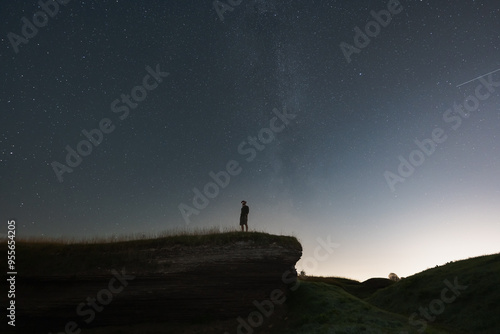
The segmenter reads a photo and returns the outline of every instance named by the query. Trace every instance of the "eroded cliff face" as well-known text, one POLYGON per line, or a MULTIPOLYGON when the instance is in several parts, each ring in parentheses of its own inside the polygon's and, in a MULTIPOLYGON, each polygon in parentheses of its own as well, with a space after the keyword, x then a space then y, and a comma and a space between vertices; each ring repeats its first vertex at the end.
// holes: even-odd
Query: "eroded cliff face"
MULTIPOLYGON (((295 264, 302 255, 301 247, 284 246, 277 243, 263 245, 248 241, 240 241, 220 246, 204 245, 195 247, 178 245, 161 247, 140 248, 103 252, 102 257, 124 258, 115 262, 113 268, 91 267, 84 273, 74 275, 42 274, 26 272, 18 276, 17 303, 18 320, 17 327, 24 333, 36 332, 75 333, 80 329, 95 327, 164 322, 192 322, 217 319, 235 319, 240 316, 244 318, 256 308, 255 303, 273 298, 276 306, 284 299, 296 282, 295 264), (127 261, 131 257, 144 259, 143 265, 135 261, 127 261)), ((47 254, 44 261, 57 261, 57 257, 64 254, 47 254)))

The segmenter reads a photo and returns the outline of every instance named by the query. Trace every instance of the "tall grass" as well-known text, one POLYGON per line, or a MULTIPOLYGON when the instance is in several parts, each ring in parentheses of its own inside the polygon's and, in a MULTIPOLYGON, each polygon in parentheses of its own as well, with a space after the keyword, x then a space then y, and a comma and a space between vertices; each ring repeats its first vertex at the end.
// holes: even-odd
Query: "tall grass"
MULTIPOLYGON (((16 239, 17 242, 35 244, 58 244, 62 245, 77 244, 105 244, 144 240, 151 240, 168 238, 173 237, 179 238, 186 237, 186 238, 195 237, 208 236, 221 237, 225 234, 229 233, 234 236, 234 233, 242 233, 239 229, 228 227, 218 227, 213 226, 207 227, 190 229, 185 227, 181 228, 174 228, 158 232, 141 233, 139 232, 127 234, 121 234, 99 235, 87 237, 70 237, 30 236, 23 237, 19 235, 16 239)), ((261 231, 244 232, 254 236, 256 234, 268 234, 267 232, 261 231)), ((0 240, 1 242, 6 240, 0 240)))

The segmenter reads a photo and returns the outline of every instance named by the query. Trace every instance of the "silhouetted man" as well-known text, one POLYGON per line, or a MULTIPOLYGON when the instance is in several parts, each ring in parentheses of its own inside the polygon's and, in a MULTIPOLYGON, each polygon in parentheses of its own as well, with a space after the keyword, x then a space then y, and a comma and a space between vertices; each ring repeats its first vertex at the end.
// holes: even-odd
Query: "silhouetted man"
POLYGON ((241 230, 244 231, 244 226, 246 227, 246 231, 248 231, 248 220, 249 208, 246 204, 246 201, 242 200, 244 201, 241 201, 242 206, 241 211, 240 218, 240 222, 241 230))

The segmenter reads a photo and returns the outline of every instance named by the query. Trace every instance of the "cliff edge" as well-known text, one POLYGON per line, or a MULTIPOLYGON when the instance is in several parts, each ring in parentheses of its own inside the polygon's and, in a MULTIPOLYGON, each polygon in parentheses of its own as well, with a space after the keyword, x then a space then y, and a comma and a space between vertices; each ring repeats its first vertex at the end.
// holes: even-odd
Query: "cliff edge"
POLYGON ((295 264, 302 256, 302 247, 296 238, 258 233, 229 232, 214 236, 189 236, 119 242, 104 244, 70 244, 18 243, 19 269, 17 287, 18 328, 23 328, 23 333, 51 330, 55 332, 75 332, 79 329, 105 326, 130 325, 147 322, 190 322, 227 319, 245 316, 255 308, 254 301, 268 300, 274 291, 275 296, 288 295, 288 287, 296 282, 295 264))

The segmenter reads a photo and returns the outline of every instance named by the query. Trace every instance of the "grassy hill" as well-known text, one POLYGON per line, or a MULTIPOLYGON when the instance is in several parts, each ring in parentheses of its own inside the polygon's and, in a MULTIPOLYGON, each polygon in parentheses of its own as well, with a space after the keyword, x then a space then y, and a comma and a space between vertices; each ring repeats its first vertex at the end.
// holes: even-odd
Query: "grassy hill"
POLYGON ((427 270, 397 282, 393 282, 383 278, 373 278, 363 282, 335 277, 305 277, 301 279, 299 288, 292 294, 288 304, 287 319, 271 333, 276 334, 285 332, 294 334, 317 333, 327 334, 356 333, 391 333, 398 334, 421 333, 446 333, 451 334, 474 333, 500 333, 500 289, 497 284, 500 273, 500 253, 454 262, 427 270))
MULTIPOLYGON (((270 333, 275 334, 283 333, 298 334, 314 333, 323 334, 371 333, 375 334, 384 333, 418 333, 417 328, 411 326, 408 321, 408 317, 400 315, 378 308, 346 291, 346 286, 351 288, 355 286, 362 288, 364 284, 357 282, 336 282, 336 278, 325 279, 328 283, 319 282, 322 278, 315 278, 311 280, 302 280, 299 287, 291 296, 288 305, 287 321, 270 333)), ((426 332, 430 334, 444 334, 450 332, 429 327, 426 332)))
POLYGON ((384 288, 391 285, 395 283, 395 282, 385 278, 372 278, 364 282, 355 281, 347 278, 333 277, 318 277, 310 276, 302 279, 305 281, 310 282, 319 282, 340 287, 344 290, 352 295, 361 299, 367 298, 380 289, 384 288))
POLYGON ((417 328, 423 328, 430 323, 444 326, 451 329, 450 333, 500 333, 500 289, 499 285, 500 271, 500 254, 493 254, 455 262, 427 270, 407 278, 375 293, 365 300, 373 305, 388 311, 409 316, 414 315, 413 320, 417 328), (424 311, 419 310, 422 306, 424 311), (427 317, 424 312, 428 312, 427 317))

